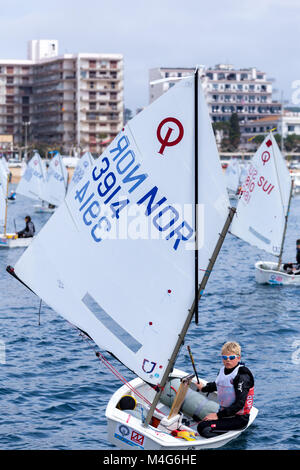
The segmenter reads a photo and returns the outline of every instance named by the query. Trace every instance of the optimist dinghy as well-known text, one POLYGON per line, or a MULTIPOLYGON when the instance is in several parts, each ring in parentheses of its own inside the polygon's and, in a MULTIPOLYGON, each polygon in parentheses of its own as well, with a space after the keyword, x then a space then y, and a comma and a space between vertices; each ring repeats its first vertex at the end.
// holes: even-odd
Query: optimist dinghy
POLYGON ((225 173, 226 185, 228 193, 230 199, 237 200, 238 198, 238 192, 240 180, 240 172, 241 172, 239 163, 237 159, 236 158, 232 158, 228 164, 225 173))
MULTIPOLYGON (((182 413, 172 418, 168 419, 176 392, 174 382, 177 386, 185 375, 183 371, 174 369, 169 378, 162 396, 154 414, 151 425, 145 428, 143 420, 149 410, 149 404, 154 399, 155 393, 152 387, 139 378, 132 380, 113 394, 107 406, 106 415, 108 422, 108 440, 121 449, 142 450, 195 450, 219 448, 240 436, 244 430, 230 431, 212 438, 207 439, 197 434, 197 423, 208 414, 218 410, 217 393, 213 392, 208 397, 203 393, 197 391, 194 381, 191 382, 181 409, 182 413), (120 409, 120 402, 122 405, 122 399, 133 409, 120 409), (192 415, 197 409, 196 416, 192 415)), ((257 415, 258 411, 255 407, 252 407, 247 428, 252 424, 257 415)), ((206 384, 205 380, 199 379, 201 383, 206 384)))
POLYGON ((12 248, 27 247, 31 242, 33 238, 18 238, 16 233, 7 233, 8 199, 9 173, 4 165, 0 159, 0 224, 3 225, 3 232, 0 232, 0 248, 12 248))
POLYGON ((56 154, 51 160, 48 171, 46 169, 44 162, 38 153, 35 153, 34 155, 27 165, 26 169, 16 189, 17 193, 39 202, 34 205, 34 211, 38 213, 53 213, 57 207, 64 200, 67 188, 68 177, 68 173, 66 168, 59 153, 56 154))
POLYGON ((289 274, 283 269, 283 265, 282 263, 278 269, 278 263, 275 262, 259 261, 255 263, 255 277, 257 282, 261 284, 281 285, 291 285, 295 286, 300 285, 300 275, 289 274))
POLYGON ((287 274, 283 269, 282 257, 293 188, 293 183, 288 169, 273 134, 269 133, 253 157, 248 170, 248 174, 242 187, 242 193, 237 205, 236 212, 230 231, 234 235, 252 245, 264 250, 278 258, 278 262, 260 261, 255 264, 255 278, 258 283, 277 285, 300 285, 297 276, 287 274))
POLYGON ((35 208, 35 212, 48 212, 53 213, 60 204, 61 204, 65 197, 67 189, 68 183, 68 173, 61 156, 59 153, 56 153, 50 162, 49 167, 46 174, 46 179, 42 191, 42 204, 36 205, 35 208), (45 206, 45 202, 48 203, 45 206))
MULTIPOLYGON (((46 182, 46 169, 45 164, 38 153, 35 153, 29 162, 27 163, 26 168, 22 176, 16 189, 16 193, 27 197, 36 201, 40 201, 38 207, 42 206, 42 202, 44 199, 44 194, 46 182)), ((45 204, 45 211, 47 206, 45 204)))
MULTIPOLYGON (((240 435, 242 431, 228 432, 210 440, 198 437, 189 409, 199 405, 192 396, 194 385, 191 378, 173 384, 173 368, 193 316, 198 314, 198 305, 236 209, 230 207, 213 132, 197 70, 194 76, 185 78, 129 122, 115 139, 87 171, 79 172, 65 199, 14 267, 6 269, 100 347, 115 357, 138 377, 115 392, 107 406, 108 440, 123 449, 179 449, 220 447, 240 435), (119 402, 129 392, 128 401, 141 400, 137 407, 130 405, 130 413, 119 402), (190 391, 183 414, 179 412, 184 395, 190 391), (165 394, 169 383, 176 395, 165 394), (134 225, 125 223, 135 214, 134 225)), ((197 399, 203 398, 206 409, 217 408, 214 394, 208 399, 199 391, 197 399)), ((253 407, 249 424, 253 422, 257 412, 253 407)), ((187 373, 178 371, 180 377, 187 373)), ((109 368, 110 363, 102 359, 109 368)))

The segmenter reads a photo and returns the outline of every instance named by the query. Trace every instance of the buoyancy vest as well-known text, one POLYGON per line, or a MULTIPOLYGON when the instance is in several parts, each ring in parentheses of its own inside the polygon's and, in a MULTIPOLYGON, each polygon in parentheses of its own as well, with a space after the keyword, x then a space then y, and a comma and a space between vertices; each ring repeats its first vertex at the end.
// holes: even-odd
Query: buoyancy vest
MULTIPOLYGON (((221 368, 217 378, 216 383, 219 403, 221 409, 227 408, 235 402, 236 398, 236 394, 234 386, 234 380, 238 373, 240 366, 239 364, 230 374, 225 375, 224 371, 224 367, 221 368)), ((253 404, 254 394, 254 386, 249 391, 243 408, 235 414, 244 415, 249 414, 253 404)))

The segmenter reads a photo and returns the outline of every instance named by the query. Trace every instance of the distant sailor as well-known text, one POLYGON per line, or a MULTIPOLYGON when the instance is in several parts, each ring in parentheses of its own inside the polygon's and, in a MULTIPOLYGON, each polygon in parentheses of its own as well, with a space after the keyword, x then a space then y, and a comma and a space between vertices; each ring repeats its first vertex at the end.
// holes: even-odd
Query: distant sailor
POLYGON ((253 404, 254 392, 254 379, 251 371, 240 362, 241 356, 241 348, 239 344, 235 342, 226 342, 222 348, 222 358, 224 366, 221 369, 215 382, 208 383, 207 385, 197 384, 199 390, 210 393, 216 391, 218 392, 218 397, 220 408, 217 413, 209 413, 198 425, 198 432, 202 437, 211 438, 231 430, 240 430, 245 428, 248 423, 251 409, 253 404))
POLYGON ((300 240, 299 238, 296 242, 296 263, 288 263, 284 264, 283 268, 286 272, 287 274, 294 275, 300 275, 300 240))
POLYGON ((8 200, 16 200, 16 193, 15 191, 11 191, 10 195, 8 196, 8 200))
POLYGON ((18 238, 26 238, 33 237, 35 233, 35 227, 32 221, 30 216, 26 216, 25 219, 26 226, 25 227, 22 231, 17 232, 18 238))

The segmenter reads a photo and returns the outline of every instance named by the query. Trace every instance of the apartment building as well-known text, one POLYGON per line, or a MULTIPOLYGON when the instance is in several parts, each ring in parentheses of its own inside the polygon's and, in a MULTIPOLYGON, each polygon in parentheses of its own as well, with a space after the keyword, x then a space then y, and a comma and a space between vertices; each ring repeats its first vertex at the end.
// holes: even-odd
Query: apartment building
POLYGON ((273 115, 267 116, 263 118, 251 121, 250 119, 248 122, 242 125, 241 129, 245 143, 250 138, 258 134, 264 134, 274 129, 274 133, 282 134, 285 139, 288 136, 293 134, 300 135, 300 112, 295 112, 285 109, 281 115, 273 115))
MULTIPOLYGON (((210 115, 213 122, 224 121, 229 120, 232 113, 237 113, 242 124, 250 120, 260 119, 266 116, 281 114, 281 103, 272 100, 272 82, 266 78, 266 73, 258 71, 256 68, 234 69, 232 65, 224 64, 220 64, 213 67, 208 68, 203 65, 199 66, 199 74, 202 80, 210 115)), ((179 78, 193 74, 194 68, 169 68, 164 67, 149 70, 149 99, 150 103, 156 99, 170 87, 174 85, 179 78), (167 82, 162 80, 167 78, 167 82)))
POLYGON ((81 152, 90 151, 98 154, 116 136, 123 126, 123 56, 119 54, 82 53, 58 55, 58 42, 54 40, 35 40, 28 43, 28 60, 0 60, 0 134, 13 134, 14 144, 20 146, 43 144, 52 147, 61 147, 65 153, 69 154, 75 149, 81 152))

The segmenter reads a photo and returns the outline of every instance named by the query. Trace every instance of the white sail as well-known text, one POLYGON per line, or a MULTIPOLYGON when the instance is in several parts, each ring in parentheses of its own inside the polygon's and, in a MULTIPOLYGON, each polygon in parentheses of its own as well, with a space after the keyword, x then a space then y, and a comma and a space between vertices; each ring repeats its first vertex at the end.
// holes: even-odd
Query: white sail
POLYGON ((43 200, 55 206, 59 206, 65 198, 67 188, 68 180, 68 173, 61 156, 58 152, 51 160, 49 166, 47 173, 45 189, 43 195, 43 200))
POLYGON ((242 186, 248 174, 248 171, 250 163, 248 161, 241 164, 240 168, 239 185, 240 186, 242 186))
POLYGON ((72 190, 75 185, 79 183, 87 172, 90 171, 91 167, 94 163, 94 159, 90 152, 86 152, 78 161, 73 173, 72 178, 69 183, 68 188, 68 192, 72 190))
POLYGON ((242 195, 237 206, 237 211, 230 230, 233 234, 252 245, 262 249, 276 256, 279 256, 289 198, 291 183, 291 179, 290 174, 273 135, 270 133, 266 138, 253 157, 248 170, 248 174, 242 187, 242 195))
MULTIPOLYGON (((155 384, 160 382, 194 298, 194 221, 193 213, 195 172, 194 167, 194 77, 180 82, 130 121, 100 157, 68 193, 65 200, 43 228, 15 266, 15 274, 48 304, 71 323, 87 333, 103 349, 111 352, 130 369, 147 382, 155 384), (133 231, 134 227, 148 227, 148 233, 138 229, 133 231)), ((199 264, 200 282, 227 216, 229 203, 209 116, 202 90, 199 83, 199 148, 199 264)))
POLYGON ((8 171, 3 159, 0 159, 0 183, 3 189, 2 189, 5 196, 6 197, 8 181, 8 177, 9 171, 8 171))
POLYGON ((6 200, 7 194, 8 176, 8 172, 5 164, 3 159, 0 159, 0 225, 4 225, 5 221, 5 216, 6 200))
POLYGON ((0 161, 2 166, 5 170, 8 175, 10 171, 9 168, 7 160, 3 157, 1 159, 0 157, 0 161))
POLYGON ((28 163, 25 171, 16 189, 16 192, 29 198, 36 200, 43 200, 46 178, 46 171, 44 162, 38 153, 35 153, 34 155, 28 163))
POLYGON ((232 190, 230 191, 236 192, 238 188, 239 184, 240 176, 240 168, 238 160, 236 158, 232 158, 229 163, 227 167, 225 172, 226 184, 227 189, 232 190))
POLYGON ((0 225, 4 225, 5 217, 6 198, 6 195, 5 190, 3 187, 1 180, 0 181, 0 225))

